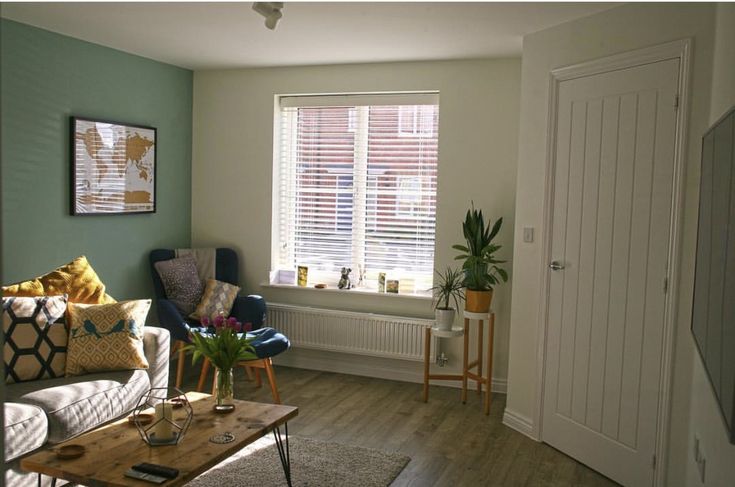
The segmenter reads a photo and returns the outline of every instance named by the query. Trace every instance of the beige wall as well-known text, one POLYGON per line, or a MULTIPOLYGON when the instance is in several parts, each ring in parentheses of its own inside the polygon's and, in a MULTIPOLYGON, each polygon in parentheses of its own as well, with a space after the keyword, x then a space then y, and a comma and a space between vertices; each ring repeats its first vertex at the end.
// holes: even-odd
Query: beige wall
MULTIPOLYGON (((242 259, 242 278, 246 292, 263 294, 268 301, 409 316, 430 317, 433 313, 430 302, 390 296, 363 296, 261 287, 261 283, 267 281, 270 268, 274 94, 440 90, 440 119, 436 267, 442 268, 451 263, 455 253, 450 247, 461 240, 461 222, 471 200, 491 218, 505 217, 506 225, 500 236, 501 254, 509 260, 512 256, 513 238, 520 82, 520 59, 500 59, 283 68, 270 68, 196 72, 194 76, 193 165, 192 172, 192 245, 227 245, 237 249, 242 259)), ((508 330, 510 315, 510 284, 501 287, 496 293, 497 320, 495 377, 505 378, 507 373, 508 330)), ((459 339, 446 344, 454 365, 458 365, 459 339)))
MULTIPOLYGON (((705 371, 698 353, 694 350, 691 398, 691 415, 689 425, 688 452, 692 452, 694 447, 693 442, 695 435, 700 438, 700 445, 706 460, 705 483, 701 484, 697 469, 692 462, 691 453, 687 459, 687 486, 727 486, 732 484, 735 477, 735 447, 728 440, 724 422, 705 371)), ((712 88, 709 120, 712 124, 727 110, 735 105, 735 3, 722 3, 717 5, 716 18, 712 88)))
POLYGON ((542 313, 539 307, 542 269, 545 263, 541 261, 541 237, 532 244, 521 243, 519 236, 523 226, 535 226, 543 235, 543 202, 546 160, 549 72, 555 68, 683 38, 693 38, 693 43, 687 147, 685 158, 685 187, 680 265, 680 277, 675 338, 673 394, 671 425, 668 485, 682 485, 689 462, 687 443, 693 354, 691 335, 689 331, 697 220, 700 138, 708 124, 711 80, 714 10, 713 4, 627 4, 599 14, 568 23, 525 37, 523 50, 519 154, 516 203, 516 246, 514 250, 514 275, 509 364, 508 411, 528 421, 537 434, 537 389, 540 379, 536 352, 542 327, 542 313))

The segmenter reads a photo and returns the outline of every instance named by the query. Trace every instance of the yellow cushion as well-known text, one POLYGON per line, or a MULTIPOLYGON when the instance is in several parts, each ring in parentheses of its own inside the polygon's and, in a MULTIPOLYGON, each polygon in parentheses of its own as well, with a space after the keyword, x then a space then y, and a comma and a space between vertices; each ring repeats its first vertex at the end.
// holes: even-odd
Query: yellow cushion
POLYGON ((143 341, 145 320, 152 300, 132 300, 111 304, 93 305, 68 303, 67 312, 69 319, 68 323, 70 330, 68 344, 66 366, 66 376, 72 376, 101 371, 114 370, 147 369, 149 365, 144 354, 143 341))
POLYGON ((85 256, 80 256, 71 262, 37 278, 7 286, 2 286, 2 295, 6 297, 12 296, 29 297, 49 295, 60 295, 67 294, 69 302, 88 304, 101 304, 116 303, 115 299, 105 293, 105 287, 88 261, 85 256))

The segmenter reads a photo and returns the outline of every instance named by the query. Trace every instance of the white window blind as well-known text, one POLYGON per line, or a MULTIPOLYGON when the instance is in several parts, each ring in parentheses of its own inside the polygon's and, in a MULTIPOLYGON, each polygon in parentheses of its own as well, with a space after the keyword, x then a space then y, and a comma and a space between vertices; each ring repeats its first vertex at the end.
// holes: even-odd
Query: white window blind
POLYGON ((353 282, 357 282, 359 266, 364 269, 366 287, 375 287, 378 273, 385 272, 388 278, 401 280, 401 292, 424 291, 432 284, 434 254, 438 147, 438 94, 400 94, 281 97, 277 122, 279 144, 275 163, 278 188, 275 204, 277 227, 273 264, 277 269, 292 269, 300 265, 309 266, 309 281, 336 283, 341 267, 352 267, 353 282))

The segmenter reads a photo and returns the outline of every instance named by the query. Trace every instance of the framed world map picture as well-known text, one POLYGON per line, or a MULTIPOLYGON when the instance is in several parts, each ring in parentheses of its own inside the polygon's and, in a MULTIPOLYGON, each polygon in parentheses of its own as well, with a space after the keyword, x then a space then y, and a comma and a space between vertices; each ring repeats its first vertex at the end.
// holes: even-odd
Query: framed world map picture
POLYGON ((76 215, 152 213, 156 210, 155 194, 156 186, 156 128, 132 125, 108 121, 71 117, 71 149, 72 153, 71 196, 71 214, 76 215))

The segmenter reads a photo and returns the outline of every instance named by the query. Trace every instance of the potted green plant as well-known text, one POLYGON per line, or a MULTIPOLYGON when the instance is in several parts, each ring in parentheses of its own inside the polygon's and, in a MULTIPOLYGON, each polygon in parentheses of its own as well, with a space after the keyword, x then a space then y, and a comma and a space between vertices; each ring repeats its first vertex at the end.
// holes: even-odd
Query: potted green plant
POLYGON ((489 311, 494 286, 508 279, 507 273, 500 265, 506 261, 497 259, 494 254, 502 247, 492 242, 502 227, 502 218, 498 219, 492 227, 487 226, 481 210, 476 210, 473 203, 471 207, 467 212, 465 220, 462 225, 466 245, 457 244, 452 247, 462 253, 454 258, 456 260, 464 260, 462 268, 464 275, 463 283, 466 289, 465 294, 466 310, 471 312, 484 313, 489 311))
POLYGON ((191 333, 191 344, 184 349, 193 351, 192 361, 193 365, 202 356, 208 359, 215 367, 215 404, 214 409, 218 412, 228 412, 234 410, 234 392, 233 369, 239 362, 258 359, 251 343, 255 337, 248 337, 246 332, 252 327, 249 323, 244 325, 231 316, 228 320, 221 313, 210 322, 209 317, 202 317, 201 322, 206 331, 191 333))
POLYGON ((436 271, 438 277, 437 282, 431 289, 433 293, 435 301, 435 316, 437 327, 442 330, 450 330, 453 324, 456 311, 450 305, 450 298, 454 303, 458 310, 460 306, 459 304, 464 298, 463 291, 463 274, 461 271, 448 267, 444 272, 436 271))

